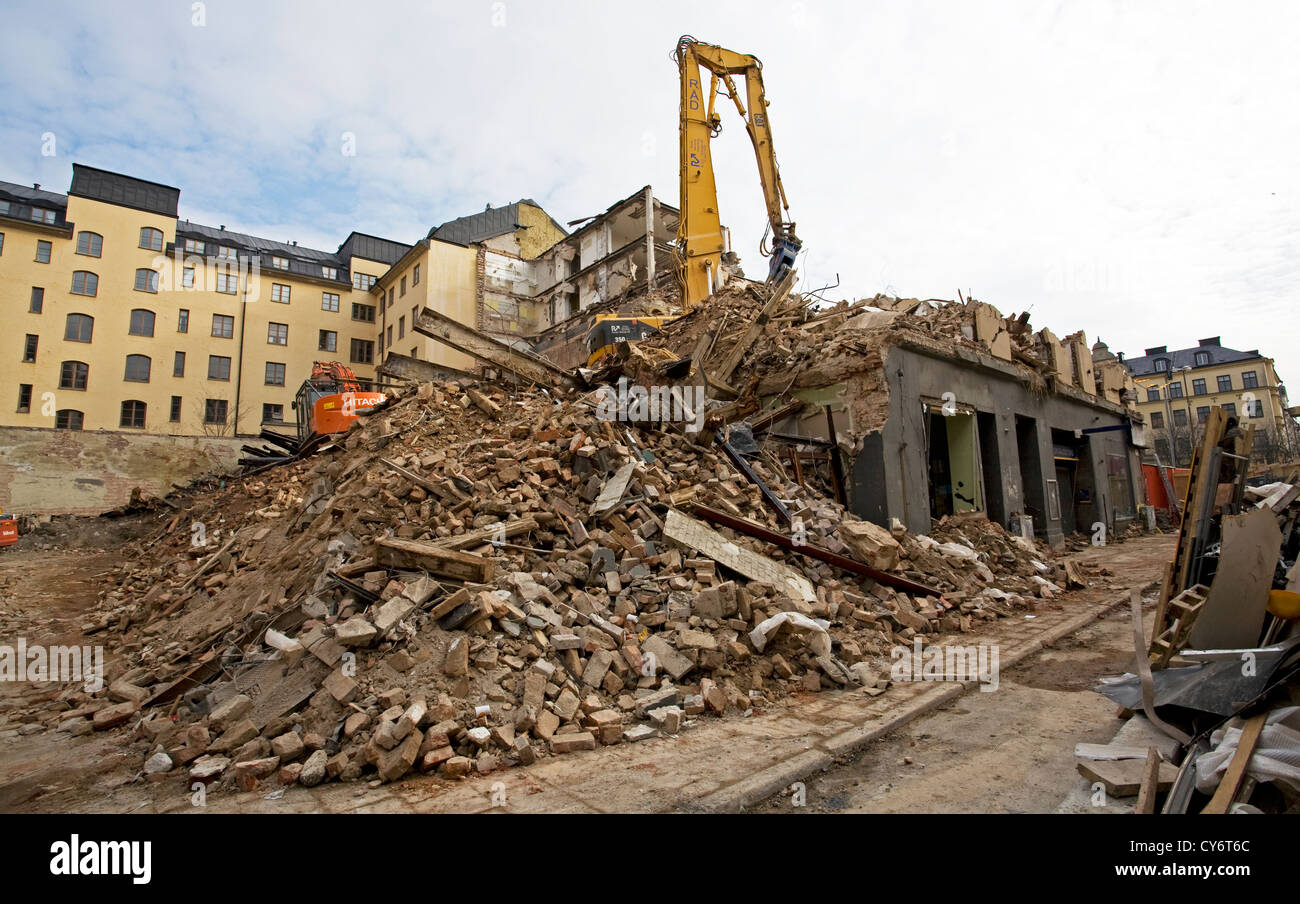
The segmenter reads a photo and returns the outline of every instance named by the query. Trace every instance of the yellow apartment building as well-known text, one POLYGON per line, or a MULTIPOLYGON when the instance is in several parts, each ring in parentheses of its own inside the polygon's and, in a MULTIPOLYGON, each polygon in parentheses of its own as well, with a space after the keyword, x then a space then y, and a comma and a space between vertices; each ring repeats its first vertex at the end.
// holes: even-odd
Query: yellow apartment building
POLYGON ((376 282, 411 246, 353 232, 334 253, 269 240, 178 219, 179 189, 74 163, 72 183, 66 195, 0 181, 0 302, 13 328, 0 338, 0 384, 10 388, 15 408, 0 404, 4 426, 130 431, 183 436, 255 435, 264 426, 295 425, 291 401, 315 360, 347 361, 363 379, 374 379, 378 355, 376 282))
POLYGON ((1136 383, 1139 408, 1151 430, 1157 455, 1162 463, 1187 467, 1198 432, 1213 406, 1220 406, 1256 430, 1256 452, 1267 458, 1285 457, 1300 451, 1295 418, 1298 409, 1290 408, 1285 387, 1276 373, 1273 360, 1256 349, 1241 351, 1223 346, 1219 336, 1201 339, 1195 347, 1169 350, 1165 345, 1146 349, 1144 356, 1122 359, 1136 383))

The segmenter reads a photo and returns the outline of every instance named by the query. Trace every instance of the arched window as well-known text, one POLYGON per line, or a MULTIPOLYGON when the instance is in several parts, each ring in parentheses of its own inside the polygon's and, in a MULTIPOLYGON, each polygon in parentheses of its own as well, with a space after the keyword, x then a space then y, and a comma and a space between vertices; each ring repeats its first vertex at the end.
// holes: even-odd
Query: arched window
POLYGON ((84 391, 87 387, 88 377, 88 364, 78 361, 64 361, 61 365, 59 388, 84 391))
POLYGON ((125 400, 121 404, 120 427, 144 429, 146 418, 146 403, 139 400, 125 400))
POLYGON ((130 319, 129 334, 134 335, 151 337, 154 335, 155 319, 154 313, 146 309, 135 309, 131 311, 130 319))
POLYGON ((82 255, 98 258, 102 256, 102 245, 103 239, 102 235, 93 232, 85 231, 78 232, 77 240, 76 253, 82 255))
POLYGON ((83 430, 84 416, 82 411, 70 409, 61 409, 56 411, 56 416, 55 425, 56 429, 83 430))
POLYGON ((93 317, 79 313, 67 314, 64 339, 68 341, 83 342, 88 343, 92 341, 93 327, 93 317))
POLYGON ((136 270, 135 283, 135 290, 153 293, 158 292, 158 286, 159 274, 151 269, 144 268, 136 270))
POLYGON ((163 251, 163 234, 159 229, 148 227, 143 227, 140 232, 140 243, 139 247, 157 252, 163 251))
POLYGON ((151 360, 148 356, 140 355, 127 355, 124 380, 132 382, 149 382, 150 376, 151 360))
POLYGON ((71 292, 75 294, 89 296, 97 296, 98 275, 92 272, 79 270, 74 272, 71 292))

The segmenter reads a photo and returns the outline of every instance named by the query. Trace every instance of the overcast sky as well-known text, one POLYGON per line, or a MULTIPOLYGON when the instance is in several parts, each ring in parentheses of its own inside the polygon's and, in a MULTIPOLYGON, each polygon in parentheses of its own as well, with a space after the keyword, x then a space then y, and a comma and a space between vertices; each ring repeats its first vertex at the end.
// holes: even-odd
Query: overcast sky
MULTIPOLYGON (((466 0, 74 2, 6 0, 0 72, 0 179, 67 191, 73 160, 180 187, 182 217, 331 250, 353 229, 410 242, 447 219, 531 196, 562 224, 600 211, 649 182, 662 200, 677 204, 677 72, 670 55, 681 33, 762 58, 778 159, 805 253, 799 264, 805 290, 841 280, 831 298, 892 294, 953 299, 959 289, 1063 334, 1079 329, 1132 356, 1155 344, 1186 348, 1205 336, 1275 357, 1283 379, 1300 380, 1300 209, 1300 6, 1285 2, 895 2, 655 3, 466 0), (55 156, 41 156, 45 133, 55 136, 55 156), (344 132, 355 136, 355 156, 344 155, 344 132)), ((721 212, 750 276, 767 272, 757 249, 765 221, 752 150, 733 109, 715 145, 721 212)))

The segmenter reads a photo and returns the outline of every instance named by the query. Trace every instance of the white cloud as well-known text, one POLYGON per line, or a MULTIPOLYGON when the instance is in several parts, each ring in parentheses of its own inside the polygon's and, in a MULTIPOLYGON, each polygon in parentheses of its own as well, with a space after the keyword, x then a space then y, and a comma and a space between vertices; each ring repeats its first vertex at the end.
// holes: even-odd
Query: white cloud
MULTIPOLYGON (((622 4, 551 1, 322 3, 206 0, 207 27, 192 28, 190 2, 89 4, 48 2, 6 4, 6 54, 0 58, 0 177, 66 189, 71 159, 181 186, 183 212, 198 220, 329 249, 354 228, 409 241, 437 222, 528 195, 562 222, 594 213, 646 183, 675 204, 677 191, 677 76, 670 55, 680 31, 762 57, 781 172, 807 253, 801 264, 807 287, 842 279, 837 297, 889 292, 952 298, 958 288, 1062 333, 1081 328, 1132 355, 1148 345, 1186 346, 1207 335, 1275 356, 1284 377, 1300 368, 1300 319, 1290 313, 1300 270, 1300 180, 1293 160, 1300 133, 1294 86, 1300 84, 1299 13, 1291 4, 960 2, 622 4), (55 131, 61 156, 39 157, 40 134, 55 131), (340 153, 343 132, 356 134, 356 157, 340 153)), ((765 219, 751 150, 732 110, 716 149, 722 215, 751 274, 765 271, 756 249, 765 219)))

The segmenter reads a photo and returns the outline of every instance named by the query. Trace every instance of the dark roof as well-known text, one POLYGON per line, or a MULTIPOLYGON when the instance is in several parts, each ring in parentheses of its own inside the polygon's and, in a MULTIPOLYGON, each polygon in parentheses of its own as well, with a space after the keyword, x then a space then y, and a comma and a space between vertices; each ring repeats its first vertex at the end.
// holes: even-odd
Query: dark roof
POLYGON ((1202 340, 1198 346, 1170 351, 1164 346, 1146 349, 1147 355, 1124 358, 1123 362, 1135 376, 1148 376, 1156 373, 1155 362, 1159 359, 1169 360, 1169 370, 1187 367, 1193 368, 1214 366, 1237 362, 1262 359, 1258 350, 1241 351, 1225 347, 1219 344, 1219 336, 1211 339, 1202 340), (1209 364, 1196 365, 1195 357, 1198 352, 1209 353, 1209 364))
MULTIPOLYGON (((458 218, 447 222, 430 230, 427 237, 464 245, 482 242, 495 237, 513 232, 520 227, 518 220, 518 209, 520 204, 526 204, 539 209, 543 209, 535 201, 526 198, 502 207, 489 208, 480 213, 458 218)), ((561 232, 567 234, 563 227, 555 224, 561 232)))
POLYGON ((73 162, 73 180, 68 194, 154 213, 173 218, 177 217, 180 189, 78 164, 73 162))
POLYGON ((186 220, 177 223, 176 233, 178 237, 187 237, 262 253, 337 264, 340 258, 336 253, 283 242, 275 241, 225 229, 203 225, 186 220))
POLYGON ((353 231, 338 248, 337 256, 345 262, 352 257, 357 257, 384 263, 390 266, 398 262, 413 246, 353 231))
POLYGON ((23 204, 46 207, 66 208, 68 195, 56 193, 8 182, 0 181, 0 198, 23 204))
POLYGON ((71 228, 66 218, 67 196, 34 188, 7 182, 0 182, 0 202, 4 202, 7 206, 4 213, 0 213, 0 218, 23 221, 39 229, 52 228, 65 232, 71 228), (53 210, 56 218, 53 223, 47 223, 42 219, 32 220, 32 212, 34 208, 53 210))

